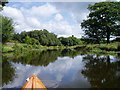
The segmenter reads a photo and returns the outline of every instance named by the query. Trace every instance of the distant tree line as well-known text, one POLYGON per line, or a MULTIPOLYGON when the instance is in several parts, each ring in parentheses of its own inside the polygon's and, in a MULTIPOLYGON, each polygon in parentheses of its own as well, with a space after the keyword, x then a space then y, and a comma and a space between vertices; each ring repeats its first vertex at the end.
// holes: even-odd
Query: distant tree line
POLYGON ((58 38, 63 45, 66 46, 72 46, 81 44, 80 41, 81 43, 80 39, 77 38, 72 35, 72 36, 67 38, 63 37, 58 38))
POLYGON ((48 31, 44 29, 45 30, 37 30, 26 32, 25 31, 20 33, 21 34, 14 34, 13 40, 16 40, 20 42, 21 43, 28 43, 33 44, 35 42, 38 44, 49 46, 56 46, 61 44, 61 43, 57 37, 58 36, 52 33, 49 33, 48 31), (40 43, 37 43, 38 42, 40 43))
POLYGON ((33 44, 31 45, 35 44, 39 45, 38 44, 49 46, 58 46, 62 45, 67 46, 71 46, 78 45, 80 43, 80 39, 78 39, 75 37, 74 36, 66 38, 62 37, 57 38, 57 37, 58 36, 53 33, 48 32, 45 28, 44 30, 37 30, 26 32, 25 31, 20 33, 19 35, 19 33, 15 34, 14 33, 13 40, 16 40, 20 42, 21 43, 33 44))

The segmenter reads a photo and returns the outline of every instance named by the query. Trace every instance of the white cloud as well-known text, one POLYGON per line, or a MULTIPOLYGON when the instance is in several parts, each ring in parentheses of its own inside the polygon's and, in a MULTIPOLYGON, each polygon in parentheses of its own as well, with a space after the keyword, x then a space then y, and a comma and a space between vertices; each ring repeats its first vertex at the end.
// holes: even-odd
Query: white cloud
POLYGON ((27 17, 26 20, 29 26, 30 25, 32 27, 38 27, 39 28, 41 24, 40 21, 37 21, 39 20, 34 17, 27 17))
POLYGON ((45 4, 41 6, 33 6, 31 9, 21 8, 21 11, 25 13, 26 15, 30 14, 29 15, 45 18, 47 18, 54 14, 58 12, 58 11, 55 7, 50 4, 46 3, 48 4, 45 4))
MULTIPOLYGON (((46 3, 48 4, 45 4, 41 6, 34 6, 28 9, 28 8, 21 7, 18 9, 19 8, 9 7, 4 7, 4 10, 2 11, 3 15, 13 18, 13 20, 16 24, 15 27, 15 31, 18 32, 34 30, 38 29, 36 30, 47 29, 49 31, 54 33, 58 35, 58 37, 63 36, 67 37, 73 35, 78 36, 76 37, 81 37, 80 33, 82 33, 82 31, 80 27, 80 23, 74 24, 70 24, 69 21, 66 21, 66 16, 62 15, 60 10, 56 9, 56 7, 54 5, 50 4, 46 3)), ((81 16, 81 18, 84 18, 84 16, 81 16)), ((70 19, 72 19, 71 17, 70 19)), ((74 15, 73 16, 74 18, 74 15)))
POLYGON ((24 22, 24 17, 21 11, 15 8, 9 7, 5 7, 3 8, 4 10, 2 12, 3 15, 7 16, 12 18, 19 23, 24 22))
POLYGON ((60 14, 56 14, 55 17, 56 20, 59 21, 63 19, 63 16, 60 14))

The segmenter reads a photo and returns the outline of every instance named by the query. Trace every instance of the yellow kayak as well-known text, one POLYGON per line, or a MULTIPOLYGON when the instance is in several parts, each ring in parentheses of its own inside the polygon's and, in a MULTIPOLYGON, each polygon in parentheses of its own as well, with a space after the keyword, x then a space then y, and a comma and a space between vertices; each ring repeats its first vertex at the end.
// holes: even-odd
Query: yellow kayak
POLYGON ((42 88, 43 90, 47 90, 47 89, 41 81, 36 75, 33 75, 29 78, 28 79, 26 83, 22 88, 22 90, 25 90, 26 88, 33 89, 38 88, 42 88))

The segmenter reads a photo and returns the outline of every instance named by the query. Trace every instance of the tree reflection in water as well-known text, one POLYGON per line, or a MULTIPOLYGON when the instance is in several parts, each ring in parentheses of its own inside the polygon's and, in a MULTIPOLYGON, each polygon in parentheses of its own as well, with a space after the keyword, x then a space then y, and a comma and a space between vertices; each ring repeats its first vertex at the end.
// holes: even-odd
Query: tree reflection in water
POLYGON ((6 55, 6 56, 4 55, 2 59, 3 59, 2 62, 3 60, 2 65, 2 72, 3 70, 2 77, 3 85, 8 83, 13 80, 15 74, 15 70, 12 66, 10 62, 12 61, 12 62, 16 63, 20 63, 25 65, 27 64, 35 66, 46 66, 50 63, 55 61, 59 58, 57 57, 61 57, 68 56, 74 58, 76 56, 80 54, 80 52, 74 51, 75 52, 68 50, 62 50, 64 51, 58 50, 48 50, 46 51, 41 51, 43 52, 39 51, 23 52, 15 52, 11 54, 6 55))
POLYGON ((68 50, 62 50, 64 51, 56 50, 49 50, 45 51, 41 51, 43 52, 36 51, 28 52, 14 53, 15 54, 11 57, 9 57, 9 61, 10 60, 17 63, 25 64, 26 65, 27 64, 37 66, 47 66, 50 62, 54 62, 59 57, 70 56, 68 57, 73 58, 78 55, 82 53, 81 52, 68 50))
POLYGON ((8 58, 14 62, 20 63, 26 65, 27 64, 37 66, 46 66, 51 62, 55 62, 53 61, 57 60, 57 58, 59 54, 59 52, 57 51, 45 51, 41 52, 37 51, 31 51, 33 52, 29 52, 25 54, 14 54, 14 56, 10 58, 8 58))
POLYGON ((14 78, 13 78, 15 74, 15 69, 9 61, 5 59, 7 58, 3 57, 2 60, 3 58, 2 63, 2 87, 4 84, 8 84, 8 83, 13 81, 14 78))
POLYGON ((2 66, 3 68, 3 72, 2 76, 3 80, 3 84, 6 84, 13 80, 15 74, 15 70, 12 66, 10 62, 10 61, 14 63, 19 63, 24 65, 39 66, 43 66, 45 67, 49 65, 49 63, 54 62, 59 59, 57 58, 59 57, 63 57, 67 56, 68 57, 73 58, 79 55, 83 56, 83 61, 85 64, 85 68, 83 67, 81 67, 82 71, 81 73, 87 78, 91 85, 91 87, 120 87, 119 85, 120 75, 120 60, 117 60, 117 57, 119 57, 120 56, 118 53, 116 58, 115 57, 113 59, 109 56, 90 55, 86 55, 85 52, 83 52, 79 50, 72 50, 66 49, 64 50, 50 50, 41 52, 41 51, 22 52, 16 52, 8 55, 4 55, 3 60, 2 66))
POLYGON ((110 56, 105 56, 91 55, 87 55, 83 57, 83 61, 85 62, 85 69, 82 70, 82 74, 87 78, 90 83, 92 87, 103 88, 101 87, 107 88, 111 88, 109 87, 115 88, 120 87, 119 83, 120 79, 120 60, 113 62, 111 62, 110 56))

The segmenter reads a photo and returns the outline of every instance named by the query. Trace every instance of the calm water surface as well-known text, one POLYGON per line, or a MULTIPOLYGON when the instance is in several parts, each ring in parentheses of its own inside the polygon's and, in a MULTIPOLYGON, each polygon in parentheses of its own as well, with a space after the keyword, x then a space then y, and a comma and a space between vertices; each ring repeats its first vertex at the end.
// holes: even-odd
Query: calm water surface
POLYGON ((3 81, 3 88, 21 88, 25 83, 27 78, 34 74, 36 74, 41 80, 45 85, 48 88, 84 88, 103 87, 118 87, 120 88, 119 84, 120 78, 120 55, 118 54, 114 55, 116 56, 106 55, 101 55, 89 54, 81 53, 81 51, 72 51, 68 50, 58 51, 53 50, 55 51, 42 51, 44 52, 36 51, 18 53, 4 54, 3 55, 3 77, 2 75, 3 81))

